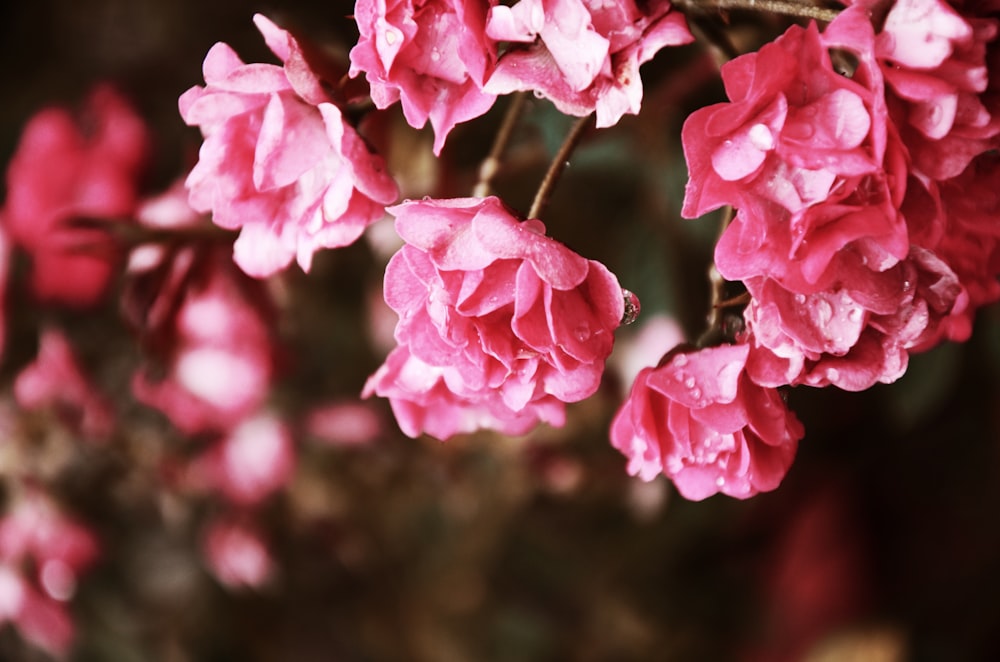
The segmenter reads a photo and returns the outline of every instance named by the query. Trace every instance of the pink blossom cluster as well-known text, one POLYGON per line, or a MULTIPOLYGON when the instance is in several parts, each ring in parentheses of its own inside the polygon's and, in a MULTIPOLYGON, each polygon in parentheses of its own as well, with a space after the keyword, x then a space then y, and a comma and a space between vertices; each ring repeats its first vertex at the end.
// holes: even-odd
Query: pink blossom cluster
MULTIPOLYGON (((276 373, 278 355, 273 326, 275 315, 263 284, 235 268, 228 252, 217 246, 181 245, 173 248, 154 243, 137 246, 130 257, 125 307, 147 352, 147 361, 133 376, 132 388, 135 399, 163 413, 176 428, 189 436, 204 436, 209 443, 179 470, 178 488, 189 493, 219 495, 234 513, 223 514, 206 525, 204 550, 208 567, 221 582, 234 587, 259 585, 270 576, 270 556, 262 536, 246 523, 250 512, 291 481, 296 455, 290 427, 267 404, 276 373), (247 544, 252 546, 256 562, 245 568, 247 544)), ((179 182, 162 194, 144 201, 138 212, 138 221, 146 229, 196 229, 202 218, 188 204, 185 189, 179 182)))
POLYGON ((540 220, 519 220, 497 197, 410 201, 389 209, 396 218, 396 229, 407 244, 388 262, 384 288, 387 303, 400 317, 394 333, 398 344, 365 387, 365 394, 388 397, 402 430, 411 437, 425 432, 440 439, 486 427, 509 434, 524 434, 540 421, 562 426, 567 402, 580 401, 596 392, 626 305, 618 280, 601 263, 583 258, 547 236, 540 220))
POLYGON ((519 90, 531 91, 550 100, 564 113, 582 117, 596 111, 598 127, 614 126, 625 113, 638 114, 643 92, 638 68, 665 46, 686 44, 693 40, 684 19, 667 0, 612 0, 603 4, 578 0, 520 0, 509 6, 490 0, 357 0, 354 14, 360 31, 359 43, 351 50, 351 76, 365 72, 373 101, 380 110, 400 100, 407 123, 419 129, 429 120, 435 132, 434 153, 439 154, 451 129, 458 123, 483 115, 491 108, 497 96, 519 90))
MULTIPOLYGON (((995 231, 984 215, 954 214, 953 184, 926 171, 916 153, 932 145, 926 140, 910 141, 911 125, 923 111, 894 112, 898 102, 887 103, 887 83, 898 91, 901 81, 965 71, 976 51, 985 77, 985 41, 973 43, 973 31, 983 40, 995 39, 996 19, 969 19, 979 28, 967 31, 965 49, 934 33, 935 21, 909 23, 896 15, 916 11, 957 13, 940 2, 923 1, 895 4, 878 36, 862 7, 849 7, 821 33, 815 27, 790 29, 773 43, 724 65, 723 78, 732 101, 697 110, 684 125, 684 145, 691 172, 683 213, 693 217, 727 204, 739 210, 716 247, 716 264, 726 279, 743 281, 753 300, 746 310, 748 341, 754 348, 747 366, 759 384, 830 384, 854 391, 897 379, 905 371, 909 353, 925 349, 944 339, 967 338, 974 309, 992 297, 996 278, 995 231), (851 54, 859 64, 850 78, 835 71, 829 51, 851 54), (916 31, 935 48, 912 50, 913 39, 895 31, 916 31), (957 238, 979 244, 974 255, 956 247, 957 238), (901 62, 925 70, 907 78, 901 62), (969 287, 977 292, 977 301, 970 301, 969 287)), ((972 184, 989 168, 988 146, 997 144, 991 124, 996 102, 967 98, 981 128, 963 144, 978 144, 979 153, 949 148, 949 141, 937 142, 935 162, 943 164, 945 152, 962 163, 950 172, 972 184)), ((955 140, 969 132, 954 123, 955 140)), ((948 96, 943 89, 933 98, 944 105, 948 96)))
POLYGON ((877 35, 866 7, 851 6, 820 32, 815 25, 791 28, 777 40, 723 65, 722 75, 729 101, 698 110, 686 120, 682 134, 690 176, 683 205, 684 216, 696 217, 726 205, 738 210, 715 247, 715 264, 726 280, 742 281, 750 297, 736 345, 670 353, 658 367, 644 369, 615 420, 611 440, 629 459, 629 472, 647 479, 664 472, 688 498, 702 498, 719 491, 741 498, 776 487, 788 469, 803 429, 774 389, 801 384, 859 390, 894 381, 905 372, 910 352, 925 350, 946 339, 965 340, 976 308, 1000 298, 996 187, 1000 100, 996 95, 998 18, 988 2, 948 4, 940 0, 901 0, 891 6, 877 35), (839 70, 853 60, 854 71, 839 70))

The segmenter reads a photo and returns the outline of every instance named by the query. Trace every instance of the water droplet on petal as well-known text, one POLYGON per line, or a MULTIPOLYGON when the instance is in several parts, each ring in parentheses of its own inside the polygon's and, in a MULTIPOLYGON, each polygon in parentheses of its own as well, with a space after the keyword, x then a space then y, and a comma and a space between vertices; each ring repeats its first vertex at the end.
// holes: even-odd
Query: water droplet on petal
POLYGON ((687 365, 688 359, 686 355, 682 354, 678 354, 678 355, 674 357, 673 362, 676 366, 681 367, 687 365))
POLYGON ((574 331, 574 335, 579 342, 584 342, 590 338, 592 334, 590 327, 585 323, 584 323, 576 327, 574 331))
POLYGON ((726 483, 726 481, 724 477, 720 476, 715 480, 717 487, 723 487, 726 483))
POLYGON ((694 389, 696 382, 694 378, 690 376, 689 376, 684 380, 684 384, 686 388, 690 389, 694 389))
POLYGON ((641 310, 641 305, 637 296, 627 289, 623 289, 622 292, 624 300, 624 313, 621 321, 621 325, 628 325, 633 323, 637 318, 641 310))

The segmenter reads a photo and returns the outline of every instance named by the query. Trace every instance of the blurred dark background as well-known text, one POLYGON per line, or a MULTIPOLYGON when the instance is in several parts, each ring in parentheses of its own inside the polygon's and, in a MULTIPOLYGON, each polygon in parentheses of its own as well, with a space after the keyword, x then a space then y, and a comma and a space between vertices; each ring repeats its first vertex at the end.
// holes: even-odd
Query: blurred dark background
MULTIPOLYGON (((361 449, 331 448, 303 440, 294 483, 258 513, 280 569, 276 582, 256 590, 230 591, 216 584, 202 567, 197 546, 198 524, 218 506, 159 489, 125 452, 89 453, 57 486, 68 508, 97 529, 104 547, 103 562, 85 578, 74 605, 78 660, 430 660, 1000 660, 1000 315, 995 308, 981 312, 972 341, 913 357, 905 378, 863 393, 795 388, 788 400, 808 430, 797 459, 781 488, 743 503, 724 497, 686 503, 663 478, 646 485, 629 478, 606 433, 623 388, 612 372, 594 399, 570 408, 570 425, 513 440, 482 433, 449 441, 410 440, 393 431, 361 449)), ((147 188, 161 191, 191 163, 200 141, 177 117, 176 98, 201 79, 201 60, 215 41, 227 41, 247 61, 273 61, 250 19, 258 10, 302 36, 345 54, 355 34, 345 1, 35 0, 0 5, 0 158, 7 163, 26 120, 45 104, 77 105, 95 82, 111 79, 131 98, 156 131, 157 149, 147 188)), ((585 139, 544 217, 551 234, 586 256, 604 261, 644 301, 643 315, 670 314, 695 338, 700 331, 708 300, 705 276, 717 220, 684 221, 677 217, 685 176, 678 135, 685 113, 722 94, 706 55, 697 46, 662 53, 643 70, 647 91, 643 114, 585 139)), ((312 274, 290 273, 283 284, 292 293, 286 332, 292 356, 278 396, 294 413, 323 398, 354 398, 385 350, 372 341, 366 306, 380 280, 384 257, 364 243, 320 255, 312 274)), ((387 147, 391 167, 407 178, 412 195, 467 196, 503 112, 501 103, 490 114, 455 131, 439 165, 428 164, 429 137, 402 126, 397 107, 370 128, 372 142, 387 147)), ((496 189, 523 212, 570 121, 534 99, 511 147, 496 189)), ((120 350, 107 339, 126 337, 113 302, 87 317, 63 317, 95 366, 120 361, 120 350)), ((3 398, 16 368, 30 359, 40 314, 14 299, 4 315, 13 331, 3 360, 3 398)), ((139 413, 134 428, 163 456, 185 442, 139 413)), ((43 659, 6 626, 0 634, 0 659, 43 659)), ((773 36, 781 24, 744 17, 730 25, 749 42, 773 36)), ((100 373, 109 390, 125 393, 128 374, 100 373)))

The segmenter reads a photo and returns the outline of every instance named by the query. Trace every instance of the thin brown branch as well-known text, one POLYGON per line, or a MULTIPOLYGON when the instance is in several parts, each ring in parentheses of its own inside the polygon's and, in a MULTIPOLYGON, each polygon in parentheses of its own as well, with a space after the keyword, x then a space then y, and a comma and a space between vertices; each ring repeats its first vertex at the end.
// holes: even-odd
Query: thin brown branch
POLYGON ((542 210, 547 203, 562 172, 568 164, 568 160, 583 134, 594 118, 594 113, 580 118, 570 130, 553 160, 535 196, 528 214, 528 218, 538 218, 542 210))
POLYGON ((500 166, 503 153, 510 139, 525 102, 526 92, 520 92, 513 94, 510 102, 489 154, 479 167, 479 180, 473 190, 473 197, 484 197, 490 194, 492 181, 500 166))

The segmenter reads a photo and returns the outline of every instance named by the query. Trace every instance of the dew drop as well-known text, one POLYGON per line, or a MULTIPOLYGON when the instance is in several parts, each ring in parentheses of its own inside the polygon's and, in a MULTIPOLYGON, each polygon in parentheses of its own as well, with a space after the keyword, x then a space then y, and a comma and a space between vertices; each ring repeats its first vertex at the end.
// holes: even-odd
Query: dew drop
POLYGON ((681 367, 685 366, 688 362, 688 357, 684 354, 679 354, 674 358, 673 362, 676 366, 681 367))
POLYGON ((805 295, 801 293, 797 293, 794 298, 795 298, 796 303, 800 304, 804 303, 806 299, 805 295))
POLYGON ((719 476, 716 480, 715 482, 718 487, 723 487, 726 483, 725 477, 719 476))
POLYGON ((856 322, 860 321, 862 314, 861 310, 857 308, 852 308, 848 313, 848 319, 852 322, 856 322))
POLYGON ((574 331, 574 335, 578 341, 583 342, 587 340, 591 337, 592 333, 589 325, 584 323, 576 327, 574 331))
POLYGON ((431 61, 436 62, 440 61, 441 57, 441 56, 440 52, 436 49, 435 49, 431 51, 430 57, 431 61))
POLYGON ((632 324, 637 318, 641 310, 641 305, 637 296, 627 289, 623 289, 622 293, 624 300, 624 313, 620 323, 624 325, 632 324))
POLYGON ((702 392, 700 388, 695 387, 690 389, 690 394, 694 400, 699 401, 702 397, 702 392))
POLYGON ((387 30, 385 33, 385 40, 387 44, 391 46, 395 44, 398 39, 398 36, 395 31, 391 30, 387 30))
POLYGON ((544 93, 542 91, 538 90, 533 90, 533 95, 538 99, 544 99, 545 97, 544 93))
POLYGON ((694 378, 690 376, 689 376, 684 380, 684 384, 686 388, 690 389, 694 389, 696 382, 694 378))
POLYGON ((827 378, 831 383, 836 382, 839 378, 840 374, 838 369, 830 367, 826 370, 826 374, 827 378))

